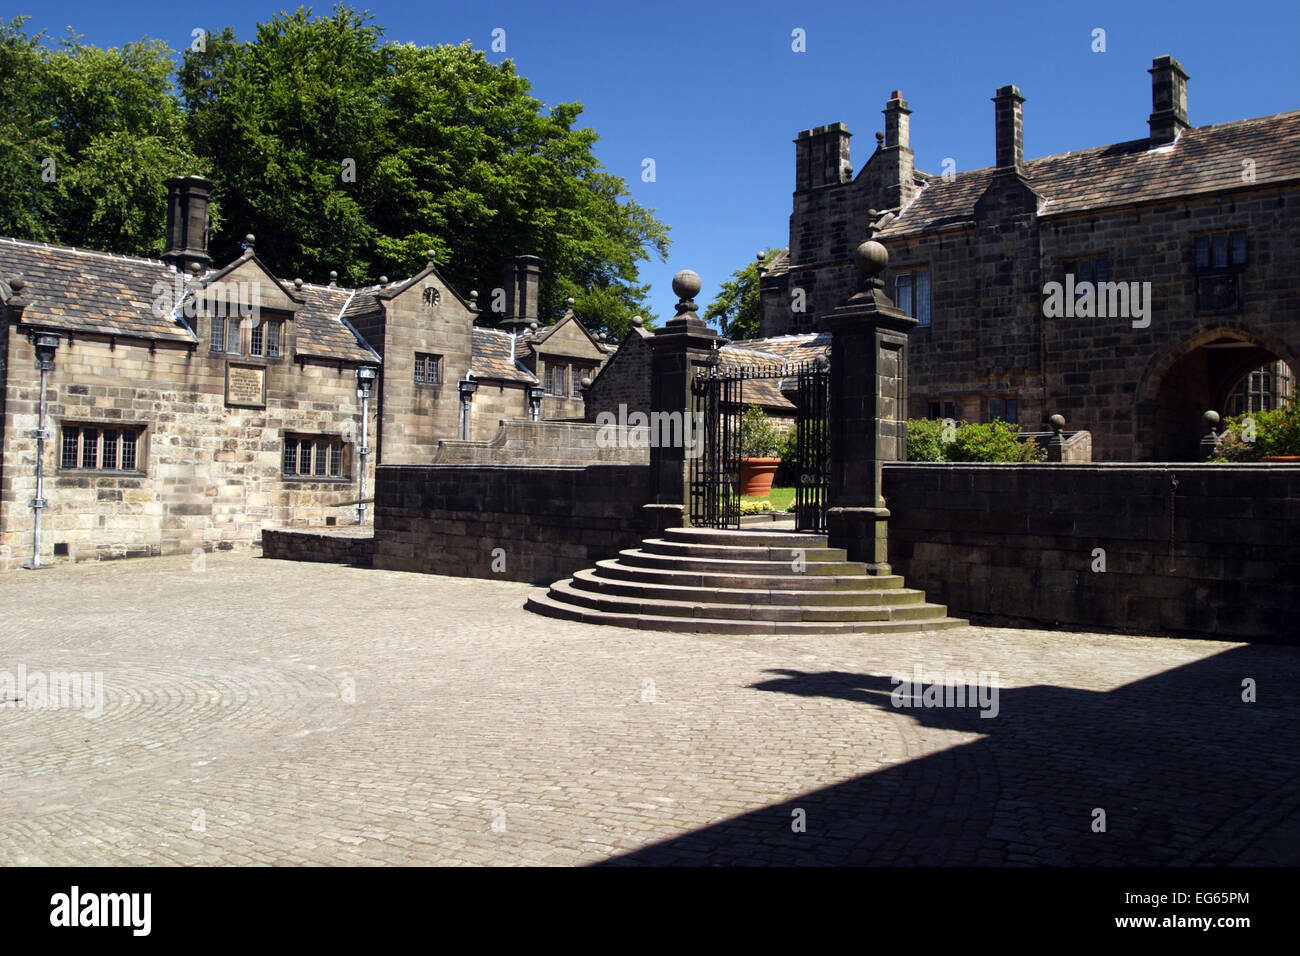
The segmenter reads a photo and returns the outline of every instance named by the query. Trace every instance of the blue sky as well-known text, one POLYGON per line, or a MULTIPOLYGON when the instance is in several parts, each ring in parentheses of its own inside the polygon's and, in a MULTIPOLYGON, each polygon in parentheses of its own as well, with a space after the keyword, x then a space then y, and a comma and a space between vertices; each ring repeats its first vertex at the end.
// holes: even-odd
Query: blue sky
MULTIPOLYGON (((634 196, 673 228, 670 261, 642 264, 660 318, 672 315, 671 275, 680 268, 694 268, 705 282, 699 303, 708 303, 720 281, 765 246, 786 244, 794 174, 793 137, 804 128, 842 120, 852 131, 855 170, 870 156, 889 92, 900 88, 912 109, 911 141, 919 168, 937 173, 948 156, 960 171, 993 163, 993 91, 1014 82, 1025 96, 1025 155, 1033 157, 1146 136, 1152 57, 1169 53, 1180 59, 1189 73, 1189 115, 1197 126, 1300 108, 1297 38, 1300 6, 1293 0, 1253 0, 1249 4, 1174 2, 877 3, 688 3, 464 2, 375 0, 366 5, 391 40, 424 44, 471 42, 495 60, 511 58, 545 104, 578 101, 586 106, 582 121, 601 134, 596 153, 606 167, 627 180, 634 196), (505 53, 489 52, 495 28, 505 29, 505 53), (655 160, 655 182, 641 179, 645 158, 655 160), (1092 52, 1095 29, 1105 30, 1105 52, 1092 52), (791 49, 796 28, 806 35, 806 52, 791 49)), ((61 36, 68 25, 98 46, 114 46, 149 35, 182 49, 193 29, 232 26, 242 39, 286 4, 235 0, 209 5, 133 0, 45 0, 24 10, 33 16, 27 28, 61 36)))

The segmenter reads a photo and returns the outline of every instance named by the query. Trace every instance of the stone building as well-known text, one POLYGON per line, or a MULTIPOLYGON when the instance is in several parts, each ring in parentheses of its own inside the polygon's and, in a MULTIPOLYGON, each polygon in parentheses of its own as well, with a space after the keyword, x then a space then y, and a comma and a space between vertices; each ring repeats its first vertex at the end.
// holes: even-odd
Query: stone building
MULTIPOLYGON (((409 279, 353 289, 279 278, 257 257, 252 235, 238 260, 214 269, 206 250, 210 183, 196 176, 169 180, 167 239, 161 261, 0 238, 0 568, 31 557, 40 510, 40 563, 256 546, 264 528, 355 522, 377 463, 418 464, 434 460, 440 439, 492 437, 502 419, 583 418, 582 399, 570 386, 570 375, 593 375, 607 354, 570 311, 556 326, 536 331, 536 281, 507 301, 511 332, 477 328, 476 293, 465 300, 445 282, 431 262, 409 279), (509 339, 509 363, 500 362, 501 339, 509 339), (562 393, 546 394, 547 375, 562 393)), ((508 279, 526 265, 539 272, 540 259, 521 256, 507 265, 508 279)))
POLYGON ((1300 359, 1300 111, 1195 128, 1188 119, 1187 74, 1178 60, 1163 55, 1151 68, 1153 98, 1146 136, 1118 143, 1035 159, 1023 157, 1023 98, 1015 85, 997 89, 994 101, 994 166, 933 174, 915 169, 910 141, 910 109, 898 90, 889 98, 875 149, 856 177, 851 170, 848 127, 839 122, 798 133, 789 247, 771 262, 760 283, 763 337, 822 331, 825 316, 856 289, 850 254, 870 236, 889 248, 888 292, 919 324, 909 339, 910 416, 1014 421, 1032 427, 1059 411, 1073 427, 1092 431, 1096 459, 1179 460, 1194 457, 1204 410, 1249 407, 1252 381, 1284 397, 1300 359))

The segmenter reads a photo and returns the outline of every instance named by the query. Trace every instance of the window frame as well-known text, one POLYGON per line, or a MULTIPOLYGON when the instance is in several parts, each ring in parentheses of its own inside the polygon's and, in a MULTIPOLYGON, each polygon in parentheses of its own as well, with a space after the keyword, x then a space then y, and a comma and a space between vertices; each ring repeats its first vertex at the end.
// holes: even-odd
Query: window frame
POLYGON ((121 422, 112 423, 79 421, 66 421, 59 424, 58 469, 60 473, 115 475, 138 477, 147 474, 141 463, 145 456, 141 452, 148 426, 121 422), (112 467, 104 467, 105 442, 111 435, 112 447, 112 467), (69 441, 72 437, 72 464, 69 464, 69 441), (88 447, 85 440, 93 433, 93 447, 88 447), (129 456, 131 467, 122 466, 129 456))
POLYGON ((442 362, 444 357, 440 354, 421 352, 415 352, 413 377, 415 386, 437 388, 442 386, 443 382, 442 362), (432 381, 430 380, 429 369, 433 369, 432 381))
POLYGON ((299 481, 348 482, 352 480, 350 457, 344 450, 348 443, 344 442, 341 435, 333 435, 291 432, 286 432, 283 438, 281 458, 281 480, 299 481), (305 471, 303 470, 302 453, 305 449, 309 456, 305 471), (291 461, 294 471, 289 469, 291 461))
POLYGON ((917 320, 916 329, 927 329, 932 327, 933 313, 933 271, 928 265, 909 265, 894 273, 893 296, 895 306, 906 315, 917 320), (905 287, 907 292, 905 303, 900 290, 905 287), (924 293, 924 309, 921 305, 923 289, 924 293))

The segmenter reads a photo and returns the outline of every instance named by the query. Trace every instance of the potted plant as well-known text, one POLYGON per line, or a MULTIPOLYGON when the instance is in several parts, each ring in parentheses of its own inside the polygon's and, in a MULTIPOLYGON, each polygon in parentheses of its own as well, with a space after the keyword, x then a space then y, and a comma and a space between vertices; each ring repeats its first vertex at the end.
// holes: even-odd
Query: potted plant
POLYGON ((766 497, 770 492, 774 475, 781 461, 777 454, 781 446, 781 435, 758 406, 752 404, 743 413, 740 425, 740 494, 744 497, 766 497))

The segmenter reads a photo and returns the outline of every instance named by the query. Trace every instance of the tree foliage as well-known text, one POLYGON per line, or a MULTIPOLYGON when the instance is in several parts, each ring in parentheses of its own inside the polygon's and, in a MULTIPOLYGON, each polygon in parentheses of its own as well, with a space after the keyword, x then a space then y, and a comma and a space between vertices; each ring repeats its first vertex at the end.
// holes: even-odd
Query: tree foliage
MULTIPOLYGON (((753 339, 759 337, 761 313, 759 291, 759 264, 756 260, 736 270, 721 285, 719 292, 703 314, 706 321, 716 323, 722 335, 733 340, 753 339)), ((764 251, 764 261, 769 261, 777 250, 769 248, 764 251)))
POLYGON ((361 284, 410 274, 424 266, 428 249, 452 285, 490 305, 505 259, 526 252, 544 257, 541 315, 556 319, 569 295, 587 326, 621 337, 636 312, 653 319, 637 264, 653 255, 667 258, 668 231, 593 155, 597 133, 576 124, 583 107, 575 102, 545 108, 509 60, 495 65, 467 44, 430 47, 387 42, 369 15, 339 4, 330 15, 314 16, 303 7, 258 25, 254 38, 241 41, 228 26, 183 53, 178 71, 163 43, 151 40, 103 51, 70 37, 57 50, 24 33, 22 17, 0 27, 0 233, 142 255, 162 252, 167 177, 195 173, 212 177, 215 220, 209 250, 219 264, 238 256, 245 233, 255 233, 257 252, 277 274, 320 280, 335 269, 344 283, 361 284), (41 181, 41 160, 55 158, 57 183, 41 181))
POLYGON ((183 114, 173 92, 171 55, 163 42, 147 40, 107 50, 88 45, 71 32, 55 46, 48 45, 44 33, 28 37, 24 30, 25 16, 0 23, 0 234, 137 255, 158 255, 163 249, 166 209, 166 179, 177 174, 205 173, 208 167, 186 144, 183 114))

